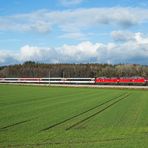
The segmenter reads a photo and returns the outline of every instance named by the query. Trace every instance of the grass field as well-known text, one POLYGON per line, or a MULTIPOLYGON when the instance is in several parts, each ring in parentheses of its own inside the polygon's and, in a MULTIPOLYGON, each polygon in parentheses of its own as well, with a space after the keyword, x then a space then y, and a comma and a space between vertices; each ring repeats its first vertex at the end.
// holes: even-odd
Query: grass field
POLYGON ((51 87, 27 86, 0 85, 0 147, 26 147, 56 147, 63 148, 70 147, 79 148, 84 147, 93 148, 104 147, 110 148, 128 147, 147 148, 148 144, 148 90, 108 89, 86 88, 73 88, 51 87))

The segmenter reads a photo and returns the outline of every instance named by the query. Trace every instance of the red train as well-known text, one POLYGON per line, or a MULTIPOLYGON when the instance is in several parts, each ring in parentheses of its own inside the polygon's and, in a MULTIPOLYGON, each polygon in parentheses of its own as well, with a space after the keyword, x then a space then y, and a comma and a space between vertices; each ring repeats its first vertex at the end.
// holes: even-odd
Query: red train
POLYGON ((139 85, 146 85, 148 81, 148 80, 142 77, 122 77, 118 78, 96 78, 95 81, 96 84, 119 84, 122 85, 120 84, 124 85, 122 84, 130 85, 134 84, 139 85))
POLYGON ((96 78, 0 78, 0 83, 30 83, 47 84, 78 84, 89 84, 98 85, 102 84, 107 85, 148 85, 148 79, 146 79, 143 77, 125 77, 115 78, 100 77, 96 78))

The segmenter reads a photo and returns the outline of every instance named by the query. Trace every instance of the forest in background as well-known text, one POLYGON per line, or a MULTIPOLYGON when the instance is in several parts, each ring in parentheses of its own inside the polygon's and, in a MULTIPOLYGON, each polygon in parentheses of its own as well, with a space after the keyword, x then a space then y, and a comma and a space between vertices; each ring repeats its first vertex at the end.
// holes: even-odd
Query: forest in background
POLYGON ((36 63, 32 61, 28 61, 22 64, 21 64, 6 66, 1 66, 0 69, 0 77, 46 77, 56 77, 124 77, 139 76, 148 78, 148 67, 147 65, 127 64, 119 64, 115 65, 109 64, 65 64, 52 64, 36 63))

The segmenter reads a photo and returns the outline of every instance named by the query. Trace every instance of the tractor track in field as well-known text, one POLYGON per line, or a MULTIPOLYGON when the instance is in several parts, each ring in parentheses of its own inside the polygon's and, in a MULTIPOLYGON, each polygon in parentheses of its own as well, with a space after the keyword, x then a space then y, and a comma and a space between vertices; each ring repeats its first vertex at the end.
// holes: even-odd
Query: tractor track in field
POLYGON ((41 130, 39 131, 45 131, 57 126, 62 124, 68 121, 80 116, 86 113, 88 113, 88 112, 93 110, 107 103, 119 98, 127 94, 125 93, 124 93, 120 94, 120 95, 115 97, 100 104, 96 106, 82 112, 78 114, 64 120, 60 122, 54 124, 48 127, 41 130))
POLYGON ((68 130, 69 130, 78 125, 84 122, 97 115, 101 113, 107 109, 111 107, 119 102, 124 99, 128 97, 130 95, 128 94, 127 94, 123 96, 119 99, 115 101, 109 105, 97 112, 96 112, 93 114, 87 117, 82 120, 81 120, 78 122, 77 122, 69 127, 65 129, 68 130))
POLYGON ((29 147, 37 147, 51 145, 63 145, 67 144, 69 145, 73 144, 72 145, 76 144, 80 144, 95 143, 104 143, 108 142, 121 141, 129 139, 127 138, 110 138, 106 139, 95 140, 81 141, 66 141, 68 142, 55 141, 40 143, 34 143, 30 144, 32 143, 28 144, 13 144, 12 145, 10 144, 6 146, 13 148, 20 147, 26 147, 24 148, 29 147))
POLYGON ((17 122, 13 124, 8 125, 1 128, 0 129, 0 130, 7 129, 7 128, 15 126, 21 124, 31 121, 30 118, 29 120, 25 120, 23 121, 17 122))
POLYGON ((34 119, 36 118, 32 118, 32 119, 25 120, 11 124, 0 128, 0 131, 3 130, 7 129, 11 127, 15 127, 14 126, 22 124, 33 120, 34 119))

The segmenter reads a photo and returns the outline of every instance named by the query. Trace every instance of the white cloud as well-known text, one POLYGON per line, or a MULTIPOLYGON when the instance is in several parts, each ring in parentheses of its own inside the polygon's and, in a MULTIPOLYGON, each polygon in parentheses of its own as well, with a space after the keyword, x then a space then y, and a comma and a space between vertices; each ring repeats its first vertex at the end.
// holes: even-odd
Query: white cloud
POLYGON ((111 34, 112 38, 116 41, 128 42, 133 41, 134 41, 138 44, 148 44, 148 38, 146 37, 145 36, 143 33, 137 32, 135 33, 127 31, 112 31, 111 34))
POLYGON ((77 63, 78 62, 82 60, 83 61, 89 58, 90 57, 95 56, 97 51, 97 48, 101 45, 97 44, 99 43, 93 44, 92 43, 88 41, 86 42, 82 42, 77 45, 63 45, 63 46, 58 48, 62 56, 63 54, 63 57, 69 57, 69 62, 70 60, 70 59, 74 59, 77 63))
POLYGON ((134 33, 127 31, 122 31, 118 30, 120 31, 112 31, 111 34, 112 38, 116 41, 120 41, 125 42, 126 41, 135 40, 135 38, 134 33))
POLYGON ((135 33, 135 38, 137 42, 137 43, 142 44, 148 44, 148 38, 145 38, 143 34, 139 32, 137 33, 135 33))
POLYGON ((17 53, 12 52, 10 51, 4 50, 0 50, 0 65, 4 65, 17 63, 18 62, 17 59, 17 53))
POLYGON ((0 61, 1 65, 3 63, 5 63, 5 60, 8 56, 9 58, 9 53, 8 53, 4 51, 0 51, 0 61))
POLYGON ((0 65, 15 63, 21 63, 28 60, 50 63, 84 63, 93 62, 106 63, 109 61, 114 64, 115 63, 126 63, 124 62, 133 63, 148 64, 148 37, 147 37, 140 33, 133 33, 132 40, 131 39, 123 41, 119 43, 113 42, 105 44, 103 43, 93 43, 88 41, 82 42, 76 45, 68 45, 66 44, 62 46, 54 48, 50 48, 30 46, 28 45, 22 47, 17 53, 13 53, 5 50, 6 51, 0 52, 0 65), (11 63, 10 61, 11 58, 11 63))
POLYGON ((82 9, 68 10, 54 11, 42 10, 31 13, 21 14, 9 16, 1 16, 0 19, 0 30, 24 31, 35 31, 43 33, 49 32, 55 29, 55 27, 59 29, 61 31, 67 33, 65 32, 72 33, 76 33, 89 28, 94 28, 100 25, 117 25, 121 27, 122 28, 127 28, 137 24, 144 23, 148 21, 148 11, 147 9, 137 8, 115 7, 111 7, 113 8, 88 8, 82 9))
POLYGON ((50 63, 54 62, 55 57, 56 55, 56 51, 54 49, 50 48, 44 48, 32 46, 26 45, 21 48, 17 58, 17 60, 22 62, 31 60, 34 61, 41 61, 50 62, 50 63))

